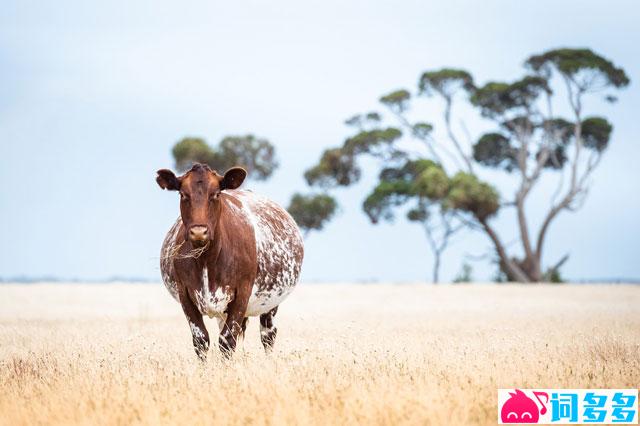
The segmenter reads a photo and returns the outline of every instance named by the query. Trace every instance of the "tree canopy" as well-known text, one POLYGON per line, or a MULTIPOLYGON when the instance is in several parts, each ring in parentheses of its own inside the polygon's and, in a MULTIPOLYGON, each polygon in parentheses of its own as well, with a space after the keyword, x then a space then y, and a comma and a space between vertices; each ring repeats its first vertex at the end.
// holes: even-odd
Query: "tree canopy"
POLYGON ((267 180, 279 165, 275 155, 275 148, 269 141, 249 134, 242 136, 228 136, 222 139, 218 145, 212 147, 206 143, 204 139, 195 137, 187 137, 176 143, 172 151, 178 171, 187 171, 194 162, 204 163, 221 173, 234 166, 240 166, 246 169, 249 177, 258 180, 267 180))
POLYGON ((337 208, 337 204, 333 197, 325 194, 320 194, 304 195, 296 192, 293 196, 287 209, 302 230, 306 234, 312 230, 322 230, 325 225, 334 215, 337 208))
MULTIPOLYGON (((380 97, 379 102, 391 112, 391 118, 377 112, 356 115, 345 122, 357 131, 345 139, 342 145, 325 150, 317 164, 306 171, 305 178, 309 185, 327 190, 341 186, 349 186, 359 181, 364 173, 358 161, 363 155, 378 160, 380 165, 377 182, 363 201, 363 210, 372 223, 393 220, 399 211, 404 211, 408 220, 422 225, 435 256, 435 282, 441 254, 447 246, 450 237, 461 228, 483 231, 492 243, 501 268, 507 279, 526 282, 559 277, 558 269, 566 260, 566 256, 545 272, 542 267, 543 245, 550 225, 561 211, 577 209, 586 195, 589 179, 610 143, 613 127, 605 117, 584 116, 583 97, 601 90, 625 88, 630 82, 624 70, 590 49, 560 48, 533 55, 525 60, 525 74, 509 82, 495 81, 477 84, 471 74, 464 69, 446 68, 425 71, 421 74, 415 91, 396 89, 380 97), (525 201, 543 173, 554 172, 558 184, 535 240, 532 236, 525 201), (493 128, 473 138, 463 122, 461 126, 467 137, 467 143, 459 137, 460 129, 454 123, 454 105, 465 99, 493 128), (521 250, 512 256, 491 223, 493 218, 506 208, 515 208, 521 250), (445 133, 435 133, 433 121, 415 120, 414 101, 439 97, 444 103, 441 119, 445 133), (507 172, 518 184, 513 194, 501 194, 488 179, 482 168, 507 172), (568 117, 556 115, 552 106, 565 97, 571 113, 568 117), (420 151, 410 150, 400 143, 406 137, 422 143, 420 151), (563 82, 566 90, 556 91, 554 86, 563 82)), ((616 99, 612 94, 606 94, 605 101, 616 99)), ((311 213, 305 220, 312 224, 311 213)))

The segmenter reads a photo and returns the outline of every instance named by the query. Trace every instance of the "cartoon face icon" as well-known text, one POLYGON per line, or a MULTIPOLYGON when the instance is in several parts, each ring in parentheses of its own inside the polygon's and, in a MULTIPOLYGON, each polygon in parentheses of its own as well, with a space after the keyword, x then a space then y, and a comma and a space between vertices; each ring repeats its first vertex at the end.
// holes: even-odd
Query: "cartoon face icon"
POLYGON ((542 402, 541 402, 538 394, 546 396, 548 401, 548 394, 541 392, 533 392, 542 406, 542 410, 539 410, 537 404, 520 390, 516 389, 514 393, 510 392, 510 397, 503 405, 501 411, 501 421, 504 423, 537 423, 539 419, 539 415, 546 413, 546 408, 542 402))

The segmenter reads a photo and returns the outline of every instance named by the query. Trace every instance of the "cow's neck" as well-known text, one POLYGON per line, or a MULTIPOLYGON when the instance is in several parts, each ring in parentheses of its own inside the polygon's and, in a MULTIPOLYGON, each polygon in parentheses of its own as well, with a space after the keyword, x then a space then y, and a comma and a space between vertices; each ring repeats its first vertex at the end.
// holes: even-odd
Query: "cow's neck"
POLYGON ((200 271, 204 274, 204 269, 206 268, 208 272, 204 276, 208 277, 208 282, 204 281, 203 285, 208 286, 209 284, 215 276, 215 269, 219 259, 223 245, 222 239, 224 238, 220 231, 221 229, 219 221, 214 223, 213 234, 213 239, 210 241, 209 246, 202 255, 197 264, 200 271))

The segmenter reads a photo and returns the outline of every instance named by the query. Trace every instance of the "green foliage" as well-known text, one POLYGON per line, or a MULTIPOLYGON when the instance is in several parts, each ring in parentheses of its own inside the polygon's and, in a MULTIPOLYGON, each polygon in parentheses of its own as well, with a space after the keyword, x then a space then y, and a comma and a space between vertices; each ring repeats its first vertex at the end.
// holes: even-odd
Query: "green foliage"
POLYGON ((562 74, 566 76, 574 82, 579 85, 582 90, 586 90, 596 83, 593 77, 596 76, 600 78, 600 85, 621 88, 627 86, 630 81, 624 70, 616 66, 610 61, 588 49, 576 49, 563 48, 550 50, 540 55, 533 55, 526 61, 526 65, 545 76, 550 76, 552 69, 556 69, 562 74), (591 74, 583 76, 586 78, 578 80, 580 74, 591 74))
POLYGON ((476 176, 466 173, 460 172, 450 179, 439 164, 427 159, 406 161, 401 167, 383 169, 380 174, 378 183, 363 203, 363 209, 373 224, 383 220, 392 220, 394 216, 393 209, 402 205, 413 199, 417 206, 408 211, 408 219, 414 221, 426 220, 428 216, 427 203, 441 203, 445 208, 462 210, 470 213, 483 220, 496 213, 499 208, 499 196, 495 189, 488 184, 480 181, 476 176))
MULTIPOLYGON (((402 205, 411 199, 415 199, 418 205, 426 199, 433 200, 445 196, 448 189, 448 178, 440 165, 430 160, 422 159, 420 160, 406 161, 401 167, 387 167, 380 172, 378 184, 364 201, 363 208, 372 223, 378 223, 381 219, 388 220, 393 220, 393 208, 402 205)), ((409 212, 410 220, 416 221, 421 219, 426 213, 415 208, 409 212)))
POLYGON ((413 208, 408 211, 406 216, 409 221, 414 222, 424 223, 429 220, 430 214, 428 208, 429 206, 424 202, 419 202, 416 207, 413 208))
POLYGON ((450 190, 445 201, 445 206, 448 208, 456 209, 468 212, 472 214, 480 220, 485 220, 496 213, 499 208, 499 196, 494 187, 487 183, 481 181, 474 175, 464 172, 458 172, 452 178, 450 184, 450 190))
POLYGON ((554 268, 549 270, 545 273, 544 280, 550 283, 559 284, 564 283, 565 279, 563 278, 561 273, 558 269, 554 268))
POLYGON ((405 111, 408 107, 409 101, 411 97, 410 92, 404 89, 400 89, 392 92, 380 98, 380 102, 387 106, 394 111, 399 112, 405 111))
POLYGON ((429 136, 431 133, 433 129, 433 125, 429 123, 423 122, 419 122, 415 124, 414 124, 412 128, 413 130, 413 134, 417 137, 423 139, 429 136))
POLYGON ((416 195, 433 200, 439 200, 445 198, 450 188, 449 179, 442 167, 438 165, 434 166, 428 167, 419 174, 414 181, 414 191, 416 195))
POLYGON ((326 223, 330 221, 337 209, 337 204, 334 198, 326 194, 304 195, 297 193, 292 198, 289 207, 287 209, 298 225, 303 231, 308 232, 311 230, 322 230, 326 223))
MULTIPOLYGON (((549 169, 557 170, 561 170, 567 162, 568 158, 566 152, 566 145, 557 145, 551 148, 548 158, 543 167, 549 169)), ((540 159, 541 154, 542 156, 542 151, 539 151, 536 155, 536 160, 540 159)))
MULTIPOLYGON (((566 153, 567 145, 574 139, 575 124, 561 118, 556 118, 544 121, 539 125, 529 122, 527 118, 519 116, 502 123, 503 127, 512 130, 514 134, 518 132, 531 135, 536 128, 543 128, 550 140, 550 153, 543 167, 560 171, 569 159, 566 153)), ((518 167, 517 159, 518 151, 511 143, 510 139, 502 134, 492 132, 483 135, 473 147, 473 159, 484 166, 495 168, 501 168, 510 172, 518 167)), ((589 117, 582 122, 582 138, 585 147, 601 152, 607 147, 613 126, 603 117, 589 117)), ((536 155, 536 161, 543 154, 540 150, 536 155)))
POLYGON ((244 136, 229 136, 224 138, 217 147, 211 147, 201 138, 188 137, 181 140, 173 147, 172 152, 174 157, 176 169, 181 172, 189 169, 194 162, 206 163, 213 169, 221 173, 234 166, 240 166, 246 169, 250 177, 260 181, 269 178, 278 165, 275 155, 275 147, 267 140, 250 135, 244 136))
POLYGON ((509 172, 513 171, 517 166, 517 150, 511 144, 510 139, 499 133, 486 133, 480 137, 478 141, 473 147, 473 157, 475 161, 485 166, 493 168, 502 168, 509 172))
POLYGON ((546 92, 550 93, 550 89, 548 85, 547 80, 539 76, 525 76, 525 77, 512 83, 494 82, 490 82, 474 90, 470 98, 470 102, 481 110, 482 116, 493 117, 497 117, 502 115, 509 111, 520 109, 527 109, 536 101, 541 93, 546 92))
POLYGON ((342 149, 347 155, 357 155, 366 153, 376 155, 381 155, 388 151, 392 143, 402 136, 402 132, 398 129, 393 127, 382 129, 378 129, 362 131, 346 140, 342 149))
POLYGON ((189 169, 194 162, 204 163, 211 165, 212 162, 216 161, 214 152, 206 143, 202 138, 188 137, 183 139, 174 145, 172 152, 175 162, 175 166, 178 171, 184 171, 189 169))
POLYGON ((397 128, 390 127, 383 129, 363 130, 346 140, 342 147, 325 150, 318 164, 305 172, 304 177, 309 185, 327 188, 334 186, 347 186, 358 181, 362 173, 357 163, 357 155, 368 154, 382 157, 387 156, 392 157, 396 154, 392 144, 403 135, 397 128))
POLYGON ((380 122, 382 118, 380 114, 376 112, 370 112, 365 115, 365 117, 366 119, 371 122, 380 122))
POLYGON ((420 94, 432 95, 435 92, 447 98, 452 96, 458 89, 462 88, 470 91, 473 87, 473 80, 471 75, 465 70, 448 68, 444 68, 439 70, 424 72, 420 78, 418 85, 420 94))
POLYGON ((362 116, 359 114, 357 114, 345 120, 345 124, 349 126, 360 126, 362 122, 362 116))
POLYGON ((393 181, 381 181, 366 198, 363 204, 363 209, 373 224, 378 223, 381 219, 390 221, 394 218, 392 208, 399 206, 407 202, 412 194, 412 183, 401 180, 395 180, 393 181))
POLYGON ((473 281, 473 275, 472 277, 473 269, 469 263, 465 262, 462 265, 462 266, 461 270, 453 281, 453 283, 469 283, 473 281))
POLYGON ((582 135, 584 146, 591 149, 601 152, 608 146, 608 144, 612 130, 612 126, 604 117, 590 117, 582 121, 582 135))
POLYGON ((279 165, 275 157, 275 149, 273 145, 265 139, 257 138, 252 135, 246 135, 244 136, 230 136, 226 137, 220 142, 219 149, 221 160, 221 165, 231 164, 241 166, 247 169, 251 177, 258 180, 266 180, 279 165))
POLYGON ((517 138, 530 137, 534 132, 538 126, 536 122, 535 124, 528 115, 518 115, 505 120, 500 123, 501 127, 507 131, 512 134, 517 138))
POLYGON ((386 180, 393 179, 404 179, 411 180, 416 178, 421 173, 431 167, 439 167, 438 163, 432 160, 423 158, 422 159, 406 161, 401 167, 389 167, 382 170, 379 177, 386 180))
POLYGON ((334 186, 347 186, 358 181, 361 175, 361 171, 356 162, 354 156, 344 152, 341 148, 327 149, 323 153, 318 164, 305 172, 304 176, 307 182, 311 186, 316 186, 328 188, 334 186))
POLYGON ((358 114, 353 116, 345 121, 345 124, 355 127, 360 128, 367 124, 375 124, 381 121, 382 119, 381 115, 374 111, 364 114, 358 114))
POLYGON ((570 122, 562 118, 554 118, 543 121, 541 125, 552 138, 559 144, 566 145, 570 142, 574 135, 575 126, 573 122, 570 122))

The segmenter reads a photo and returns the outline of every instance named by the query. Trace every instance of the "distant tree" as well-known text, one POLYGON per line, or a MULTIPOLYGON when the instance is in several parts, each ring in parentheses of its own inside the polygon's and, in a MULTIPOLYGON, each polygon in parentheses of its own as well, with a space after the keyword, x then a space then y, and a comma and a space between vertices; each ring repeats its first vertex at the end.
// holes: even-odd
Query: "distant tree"
POLYGON ((249 177, 258 180, 267 180, 278 166, 274 147, 268 140, 249 135, 243 136, 226 136, 217 146, 211 147, 201 138, 190 137, 184 138, 175 145, 172 151, 178 171, 187 171, 194 162, 206 163, 213 169, 221 173, 234 166, 243 166, 247 171, 249 177))
POLYGON ((456 283, 468 283, 473 281, 473 277, 472 274, 473 270, 471 266, 471 265, 466 262, 465 261, 462 265, 461 271, 458 274, 454 279, 453 282, 456 283))
POLYGON ((292 198, 288 210, 303 232, 306 237, 311 230, 322 230, 325 224, 332 218, 336 211, 337 205, 336 201, 330 196, 325 194, 316 194, 306 195, 295 193, 292 198))
MULTIPOLYGON (((395 126, 384 125, 382 114, 375 112, 352 117, 345 123, 357 129, 357 133, 346 139, 342 146, 326 150, 317 164, 304 174, 308 184, 326 189, 354 184, 362 175, 357 159, 365 155, 381 160, 379 181, 362 205, 372 223, 393 219, 395 211, 410 203, 406 213, 409 220, 423 225, 427 231, 427 238, 435 255, 434 282, 438 277, 439 260, 452 235, 463 227, 484 232, 492 243, 502 271, 508 280, 526 282, 557 279, 559 267, 566 259, 545 270, 542 263, 544 244, 550 225, 561 211, 578 209, 585 199, 590 179, 609 143, 613 126, 603 117, 585 117, 583 103, 585 97, 604 90, 624 88, 630 83, 626 73, 608 60, 588 49, 555 49, 529 58, 525 63, 528 73, 514 82, 491 82, 477 86, 468 71, 448 68, 426 72, 421 75, 416 92, 400 89, 381 97, 380 101, 391 113, 395 126), (558 183, 534 243, 532 238, 525 202, 544 173, 556 175, 558 183), (472 140, 463 121, 458 129, 453 124, 454 104, 462 97, 496 128, 472 140), (515 208, 522 253, 511 255, 492 224, 492 219, 504 208, 515 208), (412 102, 418 97, 439 99, 443 106, 441 120, 446 137, 435 137, 432 123, 412 120, 412 102), (506 197, 484 179, 483 168, 497 169, 515 177, 517 188, 512 196, 506 197), (571 117, 557 116, 553 106, 557 96, 552 87, 555 83, 564 85, 571 117), (460 128, 467 135, 466 141, 459 139, 460 128)), ((615 96, 606 93, 605 100, 613 103, 615 96)))

